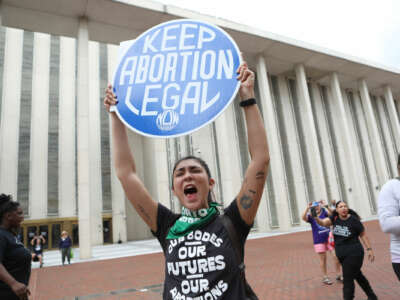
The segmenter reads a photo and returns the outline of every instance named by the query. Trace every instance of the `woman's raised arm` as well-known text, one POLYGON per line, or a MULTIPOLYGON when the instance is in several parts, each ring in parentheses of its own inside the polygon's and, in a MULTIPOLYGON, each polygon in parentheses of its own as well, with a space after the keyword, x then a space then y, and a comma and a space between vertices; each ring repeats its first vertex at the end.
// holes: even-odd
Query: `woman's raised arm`
POLYGON ((329 227, 333 224, 332 223, 331 219, 327 217, 322 219, 318 217, 314 217, 314 220, 321 226, 325 227, 329 227))
POLYGON ((265 184, 270 158, 265 129, 260 112, 256 104, 252 104, 253 100, 255 96, 254 91, 254 84, 255 76, 253 72, 249 70, 247 64, 243 63, 238 70, 238 80, 242 81, 239 91, 241 102, 241 106, 243 107, 245 116, 248 140, 248 144, 251 160, 245 174, 241 189, 236 199, 240 214, 243 220, 248 224, 252 224, 256 215, 265 184))
MULTIPOLYGON (((111 112, 112 134, 112 156, 117 176, 121 183, 127 197, 143 220, 149 226, 152 231, 157 232, 157 213, 158 205, 152 198, 137 174, 134 159, 129 146, 125 125, 120 120, 114 112, 111 112)), ((115 105, 117 102, 116 97, 112 91, 113 90, 110 84, 106 90, 106 96, 104 100, 104 104, 107 110, 110 111, 110 106, 115 105)))

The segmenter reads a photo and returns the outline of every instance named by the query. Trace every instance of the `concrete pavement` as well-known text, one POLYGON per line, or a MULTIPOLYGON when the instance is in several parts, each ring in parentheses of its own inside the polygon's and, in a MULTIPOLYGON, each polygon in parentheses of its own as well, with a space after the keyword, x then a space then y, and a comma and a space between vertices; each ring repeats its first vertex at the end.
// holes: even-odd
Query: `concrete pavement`
MULTIPOLYGON (((152 300, 161 299, 162 287, 164 275, 163 256, 157 249, 157 241, 141 242, 144 248, 148 248, 147 243, 153 243, 149 250, 157 253, 108 259, 90 261, 63 266, 46 267, 33 270, 30 283, 33 299, 38 300, 76 300, 91 299, 98 300, 131 299, 152 300)), ((330 286, 322 285, 318 259, 313 250, 311 233, 307 231, 275 236, 251 239, 246 244, 246 272, 248 280, 261 300, 287 300, 342 299, 342 284, 337 282, 330 286)), ((364 222, 376 256, 375 263, 370 263, 366 259, 362 270, 381 300, 389 300, 400 299, 400 284, 395 277, 390 263, 389 242, 389 236, 381 232, 377 221, 364 222)), ((111 249, 117 245, 101 246, 94 253, 113 256, 117 255, 111 249)), ((367 299, 356 283, 356 299, 367 299)), ((334 277, 332 260, 328 259, 328 270, 332 278, 334 277)), ((126 248, 133 247, 133 243, 127 243, 126 248)), ((122 251, 120 255, 127 252, 122 251)))

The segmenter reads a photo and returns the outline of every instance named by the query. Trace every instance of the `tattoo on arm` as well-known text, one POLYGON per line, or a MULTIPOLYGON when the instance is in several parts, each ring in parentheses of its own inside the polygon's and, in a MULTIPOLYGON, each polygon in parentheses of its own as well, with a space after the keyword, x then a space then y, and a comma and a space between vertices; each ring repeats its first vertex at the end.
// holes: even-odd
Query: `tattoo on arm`
POLYGON ((256 173, 256 179, 264 179, 265 177, 265 173, 262 171, 260 171, 256 173))
POLYGON ((138 205, 138 208, 143 215, 147 219, 150 221, 151 221, 151 219, 147 212, 145 210, 141 205, 138 205))
POLYGON ((243 208, 244 209, 246 210, 251 207, 253 203, 253 199, 248 195, 247 194, 243 194, 243 195, 240 199, 240 203, 243 208))

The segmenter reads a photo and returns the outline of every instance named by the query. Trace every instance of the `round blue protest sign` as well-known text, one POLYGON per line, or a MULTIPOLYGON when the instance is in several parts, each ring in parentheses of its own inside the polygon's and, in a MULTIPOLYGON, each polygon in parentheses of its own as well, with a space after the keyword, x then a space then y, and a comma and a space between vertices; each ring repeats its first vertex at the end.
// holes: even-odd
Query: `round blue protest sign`
POLYGON ((184 19, 163 23, 146 31, 130 44, 121 59, 114 77, 114 88, 118 101, 116 108, 117 113, 121 120, 131 129, 146 136, 157 137, 174 137, 190 133, 213 121, 226 108, 236 95, 240 84, 236 78, 236 71, 241 61, 239 49, 231 37, 224 31, 217 26, 201 21, 184 19))

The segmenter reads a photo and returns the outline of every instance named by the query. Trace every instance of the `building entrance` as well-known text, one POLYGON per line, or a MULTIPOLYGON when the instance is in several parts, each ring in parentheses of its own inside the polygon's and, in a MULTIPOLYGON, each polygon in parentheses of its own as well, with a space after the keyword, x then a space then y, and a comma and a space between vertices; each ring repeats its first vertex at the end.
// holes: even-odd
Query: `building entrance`
MULTIPOLYGON (((20 232, 18 236, 19 240, 29 249, 32 249, 31 241, 35 235, 41 235, 45 238, 45 242, 43 245, 43 250, 51 250, 58 249, 61 233, 63 230, 67 231, 72 241, 73 247, 79 247, 79 225, 77 217, 73 217, 71 218, 52 218, 37 220, 26 220, 22 223, 20 232)), ((112 231, 112 216, 107 214, 108 215, 103 215, 103 236, 104 244, 111 243, 113 242, 112 231)))

